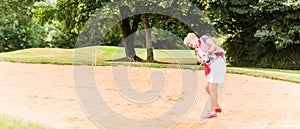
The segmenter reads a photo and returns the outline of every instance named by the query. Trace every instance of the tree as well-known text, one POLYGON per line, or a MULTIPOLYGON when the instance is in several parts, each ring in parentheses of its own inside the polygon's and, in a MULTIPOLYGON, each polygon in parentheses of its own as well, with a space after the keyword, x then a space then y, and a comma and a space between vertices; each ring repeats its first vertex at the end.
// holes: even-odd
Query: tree
MULTIPOLYGON (((153 28, 150 25, 167 28, 167 29, 172 31, 179 35, 180 35, 178 28, 180 28, 186 32, 189 30, 193 30, 199 32, 208 32, 212 33, 213 29, 209 24, 207 19, 201 15, 202 12, 196 8, 190 3, 187 1, 181 1, 175 0, 167 1, 159 0, 141 1, 123 1, 119 8, 121 15, 121 24, 125 41, 125 46, 126 54, 127 58, 132 59, 134 57, 136 57, 134 53, 133 40, 135 36, 135 32, 137 31, 138 27, 140 21, 142 21, 144 26, 146 38, 147 56, 148 61, 153 61, 153 54, 151 40, 149 28, 153 28), (172 27, 165 27, 166 24, 160 25, 156 23, 161 22, 171 23, 172 27), (132 28, 130 29, 129 19, 132 19, 132 28), (139 19, 142 18, 142 20, 139 19), (186 23, 180 23, 185 22, 186 23)), ((111 7, 110 10, 114 10, 111 7)), ((184 32, 184 37, 186 34, 184 32)))
MULTIPOLYGON (((103 41, 105 37, 100 38, 95 35, 99 34, 108 27, 107 25, 101 27, 98 25, 87 25, 88 18, 102 18, 103 21, 111 19, 113 17, 115 21, 120 21, 119 23, 122 31, 123 39, 125 48, 126 58, 132 61, 141 61, 141 59, 135 55, 134 44, 135 32, 140 29, 146 29, 139 26, 142 21, 141 16, 148 12, 153 12, 146 15, 149 17, 143 21, 146 23, 148 18, 149 28, 156 27, 161 27, 169 29, 179 35, 183 37, 188 31, 193 30, 199 32, 203 32, 203 30, 211 30, 211 28, 207 28, 203 27, 203 21, 208 20, 201 16, 194 15, 196 14, 200 15, 202 11, 199 11, 187 1, 183 1, 173 0, 169 1, 159 0, 154 0, 144 1, 140 0, 134 1, 115 1, 110 4, 108 0, 106 1, 96 1, 90 0, 84 1, 66 0, 62 0, 57 2, 56 9, 50 14, 54 14, 50 17, 56 19, 62 23, 65 29, 78 34, 80 33, 85 35, 79 41, 83 41, 84 39, 93 40, 90 45, 95 45, 94 43, 100 40, 103 41), (163 23, 165 22, 158 20, 163 20, 173 27, 165 27, 166 24, 162 25, 157 24, 158 22, 163 23), (88 26, 94 28, 98 28, 98 30, 88 30, 88 26), (186 23, 180 23, 179 19, 185 19, 186 23), (163 15, 157 15, 154 13, 160 13, 163 15), (187 17, 192 14, 195 17, 187 17), (163 16, 164 14, 168 14, 168 16, 163 16), (179 33, 181 32, 185 32, 185 34, 179 33), (193 28, 188 26, 193 25, 193 28), (113 14, 112 16, 108 14, 113 14), (182 31, 177 31, 180 29, 182 31)), ((96 21, 89 22, 95 24, 101 24, 96 21)), ((149 59, 151 59, 151 55, 149 55, 149 59)), ((42 19, 46 19, 43 16, 42 19)), ((206 22, 205 25, 209 25, 206 22)), ((148 54, 151 54, 150 50, 148 54)), ((150 48, 150 45, 147 46, 150 48)))
POLYGON ((17 50, 27 48, 38 47, 42 47, 45 45, 43 41, 44 41, 45 34, 44 32, 44 28, 34 23, 32 20, 33 15, 31 11, 35 2, 35 0, 4 0, 1 2, 0 9, 0 38, 2 39, 0 42, 0 52, 17 50))
MULTIPOLYGON (((76 41, 76 39, 80 33, 82 28, 88 19, 90 18, 97 8, 101 7, 103 3, 102 4, 103 0, 102 1, 96 0, 98 1, 90 0, 81 1, 73 0, 59 0, 55 6, 48 4, 41 4, 37 6, 34 10, 34 12, 36 16, 34 20, 35 22, 40 24, 43 25, 48 25, 55 29, 53 29, 54 34, 49 34, 52 36, 52 40, 48 41, 48 44, 53 47, 68 48, 74 48, 76 41)), ((51 33, 53 32, 48 32, 51 33)))
MULTIPOLYGON (((120 10, 121 19, 123 19, 121 22, 121 24, 123 36, 125 47, 126 58, 132 61, 139 61, 143 60, 139 57, 137 57, 134 48, 134 42, 135 32, 136 32, 138 28, 138 24, 140 21, 140 16, 142 15, 138 14, 133 16, 132 27, 130 24, 130 7, 129 7, 125 5, 121 5, 120 10)), ((136 9, 135 9, 136 11, 138 10, 136 9)))
POLYGON ((151 41, 152 43, 151 36, 151 31, 149 21, 147 14, 144 14, 142 17, 143 24, 145 29, 146 40, 147 56, 147 61, 152 62, 154 61, 153 53, 153 49, 152 45, 151 41))
POLYGON ((294 69, 299 69, 300 64, 299 41, 299 25, 300 15, 299 17, 300 9, 300 3, 296 0, 281 0, 277 1, 267 0, 242 0, 218 1, 205 1, 203 6, 206 10, 207 14, 221 33, 228 35, 228 37, 224 45, 227 52, 227 59, 230 64, 236 66, 260 67, 294 69))
MULTIPOLYGON (((82 31, 83 27, 86 23, 94 14, 99 8, 103 7, 104 4, 110 2, 110 0, 96 0, 98 1, 90 0, 85 1, 69 0, 61 0, 59 1, 58 1, 55 7, 45 8, 46 7, 41 8, 37 20, 39 23, 44 24, 48 22, 53 20, 57 20, 62 23, 63 28, 62 29, 63 32, 68 32, 72 35, 73 34, 74 36, 69 36, 68 40, 75 40, 72 38, 76 38, 82 31)), ((128 17, 129 7, 125 6, 123 6, 119 8, 121 13, 121 17, 125 17, 123 18, 125 19, 120 22, 122 30, 123 37, 125 41, 126 55, 127 58, 131 60, 140 60, 140 58, 135 55, 134 47, 133 42, 134 36, 130 37, 128 36, 134 33, 137 29, 138 23, 140 19, 138 14, 135 16, 134 21, 131 28, 130 19, 130 17, 128 17)), ((74 47, 75 45, 75 41, 73 45, 74 47)), ((109 9, 106 11, 110 11, 109 9)))

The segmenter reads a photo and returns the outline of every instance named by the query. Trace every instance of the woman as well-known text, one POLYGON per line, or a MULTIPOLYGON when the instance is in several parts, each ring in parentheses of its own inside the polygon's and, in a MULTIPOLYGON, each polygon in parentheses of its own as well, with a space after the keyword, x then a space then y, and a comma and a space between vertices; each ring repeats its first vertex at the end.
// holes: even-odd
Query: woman
POLYGON ((204 35, 199 38, 193 33, 189 33, 185 39, 184 38, 184 43, 190 47, 195 48, 195 52, 197 57, 198 62, 201 62, 204 66, 205 75, 208 75, 207 82, 205 86, 205 91, 209 94, 211 102, 210 110, 206 116, 204 117, 208 118, 212 118, 217 117, 217 112, 221 112, 222 111, 220 107, 218 102, 218 98, 217 87, 223 84, 226 71, 226 64, 224 58, 224 50, 220 47, 215 44, 208 36, 204 35))

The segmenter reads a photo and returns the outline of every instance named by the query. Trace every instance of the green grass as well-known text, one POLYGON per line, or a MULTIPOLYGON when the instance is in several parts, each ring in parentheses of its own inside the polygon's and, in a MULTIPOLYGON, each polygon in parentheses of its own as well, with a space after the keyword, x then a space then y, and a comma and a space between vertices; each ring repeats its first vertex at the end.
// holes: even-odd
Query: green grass
POLYGON ((300 83, 300 71, 298 70, 286 70, 272 69, 254 68, 242 68, 234 67, 230 67, 226 69, 229 73, 240 74, 252 76, 258 77, 262 77, 277 80, 287 81, 289 82, 300 83))
POLYGON ((73 50, 61 49, 51 48, 53 49, 41 48, 31 48, 33 49, 28 49, 10 52, 4 53, 0 53, 0 60, 3 61, 15 62, 32 63, 40 63, 63 64, 72 64, 73 50))
POLYGON ((51 129, 51 128, 44 126, 42 126, 42 125, 30 122, 19 119, 17 119, 7 115, 0 115, 0 128, 3 129, 51 129))
MULTIPOLYGON (((161 63, 130 62, 119 60, 125 56, 125 49, 122 47, 100 46, 102 47, 88 47, 76 49, 68 49, 46 48, 35 48, 22 50, 11 52, 4 53, 0 53, 0 61, 19 62, 27 63, 66 64, 94 65, 100 66, 121 65, 125 65, 139 67, 143 66, 144 67, 171 68, 184 68, 189 69, 192 67, 196 69, 202 69, 202 67, 196 65, 195 57, 192 50, 154 50, 154 59, 161 63)), ((246 68, 228 67, 227 72, 230 73, 240 74, 273 79, 287 81, 291 82, 300 83, 300 70, 290 70, 270 69, 250 68, 246 68)), ((135 50, 137 55, 145 60, 147 54, 146 49, 136 48, 135 50)))

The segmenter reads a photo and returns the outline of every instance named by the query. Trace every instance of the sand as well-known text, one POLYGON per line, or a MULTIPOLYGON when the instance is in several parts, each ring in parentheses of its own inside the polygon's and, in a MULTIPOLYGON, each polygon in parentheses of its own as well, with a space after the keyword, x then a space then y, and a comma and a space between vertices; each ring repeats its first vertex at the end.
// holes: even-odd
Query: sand
POLYGON ((219 114, 217 118, 207 120, 205 123, 199 123, 200 115, 208 97, 204 90, 205 77, 202 71, 191 72, 192 70, 184 71, 195 76, 200 80, 192 80, 182 76, 182 71, 178 69, 167 69, 136 67, 118 67, 102 66, 92 67, 93 72, 85 72, 85 76, 90 76, 95 77, 94 81, 86 80, 82 80, 85 84, 77 84, 81 77, 74 77, 74 67, 70 65, 30 64, 0 62, 0 114, 6 114, 29 121, 38 123, 59 129, 96 129, 101 127, 119 129, 133 128, 146 129, 151 128, 155 129, 166 128, 186 129, 211 128, 253 129, 278 128, 283 129, 300 128, 300 88, 300 84, 286 82, 248 76, 231 74, 226 74, 224 89, 221 104, 223 112, 219 114), (78 95, 78 91, 88 91, 95 88, 87 84, 95 82, 98 94, 78 95), (178 103, 186 104, 188 105, 182 105, 183 109, 177 109, 172 106, 178 103), (88 106, 86 104, 94 104, 94 107, 88 110, 80 105, 88 106), (132 86, 132 89, 128 89, 125 82, 129 82, 132 86), (96 101, 99 94, 103 97, 101 102, 96 101), (124 68, 128 69, 128 73, 124 73, 124 68), (128 75, 128 78, 122 78, 124 74, 128 75), (99 116, 99 111, 101 118, 95 118, 95 116, 99 116), (128 99, 122 95, 129 95, 128 99), (109 108, 100 108, 104 105, 109 108), (144 94, 151 95, 145 97, 144 94), (192 101, 192 106, 188 104, 192 101), (185 80, 184 84, 181 82, 185 80))

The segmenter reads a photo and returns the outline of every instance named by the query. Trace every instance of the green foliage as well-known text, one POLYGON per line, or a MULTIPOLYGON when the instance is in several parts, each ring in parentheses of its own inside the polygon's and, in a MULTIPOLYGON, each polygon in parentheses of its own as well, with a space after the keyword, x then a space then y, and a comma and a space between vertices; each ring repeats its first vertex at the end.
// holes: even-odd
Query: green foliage
POLYGON ((62 24, 60 22, 52 20, 51 24, 47 24, 45 25, 48 29, 48 35, 46 40, 47 46, 47 47, 54 48, 74 48, 75 42, 76 44, 76 39, 78 34, 75 33, 70 30, 64 30, 62 24))
POLYGON ((118 46, 122 41, 123 40, 121 28, 119 24, 114 25, 111 29, 110 29, 104 37, 104 38, 100 45, 114 46, 118 46))
POLYGON ((154 46, 158 46, 158 48, 181 49, 179 48, 183 49, 185 48, 181 42, 182 42, 182 39, 181 38, 185 37, 187 33, 192 31, 190 27, 187 25, 181 22, 177 19, 167 16, 155 14, 152 14, 150 17, 151 26, 155 28, 153 34, 153 38, 154 46))
POLYGON ((31 10, 34 15, 33 20, 32 18, 33 22, 43 25, 47 23, 50 19, 54 19, 55 15, 54 13, 56 10, 55 6, 50 5, 46 3, 35 3, 34 7, 31 9, 33 10, 31 10))
POLYGON ((45 45, 43 41, 43 40, 45 36, 44 28, 32 22, 32 15, 31 9, 33 5, 34 1, 32 0, 3 0, 0 6, 0 39, 2 39, 0 42, 0 52, 17 50, 26 48, 37 47, 42 47, 45 45))
POLYGON ((255 37, 259 38, 262 42, 274 42, 278 50, 283 49, 290 45, 293 46, 293 44, 300 44, 300 23, 299 25, 300 17, 300 2, 298 1, 285 1, 281 0, 281 1, 272 2, 270 1, 266 1, 262 2, 257 5, 257 8, 260 8, 260 10, 256 10, 260 13, 264 13, 265 16, 264 19, 265 20, 263 26, 256 31, 255 37))
MULTIPOLYGON (((42 3, 34 5, 36 6, 32 10, 33 12, 35 17, 33 19, 34 22, 42 25, 46 27, 47 33, 47 38, 45 39, 46 43, 46 47, 55 48, 74 48, 78 34, 74 31, 72 31, 69 27, 64 21, 60 21, 62 17, 61 14, 58 14, 59 11, 62 11, 56 6, 50 5, 46 3, 42 3)), ((57 3, 66 2, 64 1, 60 1, 57 3)))
MULTIPOLYGON (((112 16, 107 14, 114 14, 120 21, 120 12, 119 8, 114 8, 107 6, 103 6, 111 2, 108 0, 102 0, 97 1, 91 0, 80 1, 72 0, 59 0, 56 6, 46 5, 42 5, 36 8, 34 12, 38 15, 35 19, 36 22, 44 25, 47 23, 52 25, 51 20, 58 21, 62 27, 54 29, 64 33, 69 33, 78 34, 82 32, 84 25, 86 29, 90 25, 87 25, 88 19, 92 17, 96 17, 101 19, 103 23, 105 19, 108 19, 112 16), (101 8, 102 12, 98 12, 101 8)), ((153 5, 157 5, 157 10, 171 11, 174 10, 181 10, 182 14, 172 14, 175 15, 184 17, 189 14, 190 15, 194 13, 199 15, 202 12, 192 12, 194 11, 188 1, 183 1, 173 0, 169 1, 159 0, 152 0, 145 2, 141 0, 136 1, 117 1, 119 6, 129 6, 129 12, 137 12, 141 10, 149 8, 153 5), (182 8, 178 8, 174 9, 173 7, 183 5, 189 5, 182 8), (139 3, 143 3, 146 5, 140 5, 140 7, 137 7, 139 3)), ((171 17, 155 14, 147 14, 150 22, 150 26, 158 29, 165 30, 169 31, 171 35, 183 38, 186 34, 191 31, 190 25, 186 25, 178 21, 177 17, 171 17)), ((106 34, 101 45, 111 45, 115 46, 120 44, 123 38, 121 26, 119 25, 114 25, 106 34)), ((171 48, 178 48, 183 47, 176 44, 182 42, 178 37, 175 41, 174 37, 160 36, 163 35, 160 31, 153 31, 153 44, 159 46, 163 46, 160 44, 167 44, 171 45, 171 48)), ((204 32, 205 30, 199 22, 202 22, 201 19, 190 19, 190 21, 197 21, 197 23, 193 23, 194 27, 199 29, 199 32, 204 32)), ((145 41, 140 38, 145 34, 141 31, 136 34, 140 37, 135 39, 139 40, 135 42, 137 46, 143 46, 145 41)), ((97 32, 86 32, 92 35, 94 33, 98 33, 106 29, 107 26, 97 26, 96 30, 92 30, 97 32)), ((140 22, 138 29, 138 31, 144 29, 140 22)), ((133 16, 131 16, 129 20, 132 27, 133 16)), ((73 39, 68 39, 71 38, 67 36, 63 39, 75 41, 73 39)), ((55 47, 56 43, 48 43, 55 47)), ((204 21, 208 22, 208 18, 202 21, 204 21)), ((76 38, 77 34, 73 36, 76 38)), ((98 39, 98 43, 99 41, 102 39, 98 39)), ((89 36, 90 38, 94 36, 89 36)))
MULTIPOLYGON (((157 14, 147 14, 150 23, 151 29, 151 37, 153 48, 160 49, 185 49, 186 47, 183 43, 182 45, 182 40, 181 38, 186 36, 187 33, 193 31, 188 26, 176 19, 168 16, 157 14)), ((145 31, 143 25, 140 25, 140 31, 136 32, 135 42, 135 46, 138 47, 146 48, 145 31)))
POLYGON ((40 4, 36 4, 35 8, 32 10, 35 15, 33 22, 46 26, 47 30, 47 40, 46 38, 47 47, 70 48, 74 48, 78 34, 80 33, 82 27, 95 11, 99 7, 102 5, 101 0, 93 1, 95 0, 86 0, 82 1, 72 0, 58 0, 55 6, 44 3, 40 4))
POLYGON ((72 30, 70 31, 79 34, 81 31, 81 29, 86 22, 93 14, 98 8, 102 7, 104 3, 110 1, 108 0, 80 0, 82 1, 74 0, 58 0, 56 6, 57 8, 55 14, 55 18, 62 22, 65 28, 63 29, 72 30))

